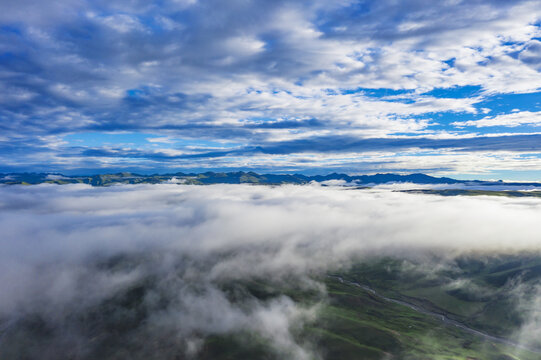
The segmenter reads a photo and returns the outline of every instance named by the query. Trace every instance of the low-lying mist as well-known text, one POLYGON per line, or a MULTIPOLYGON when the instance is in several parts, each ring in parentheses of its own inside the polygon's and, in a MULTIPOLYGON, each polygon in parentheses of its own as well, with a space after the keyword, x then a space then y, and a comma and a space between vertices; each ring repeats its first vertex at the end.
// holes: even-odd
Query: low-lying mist
MULTIPOLYGON (((317 317, 319 303, 325 302, 325 287, 321 279, 329 272, 348 268, 351 264, 382 256, 413 259, 425 276, 439 267, 451 266, 458 256, 486 257, 514 254, 539 254, 541 247, 540 217, 541 201, 537 199, 492 197, 444 197, 394 192, 390 189, 360 190, 315 185, 278 187, 237 185, 196 186, 165 184, 100 187, 77 185, 0 186, 0 358, 16 358, 23 348, 29 358, 51 359, 64 358, 127 358, 188 359, 198 355, 206 336, 236 332, 256 334, 285 358, 302 359, 319 358, 311 343, 299 342, 295 335, 302 324, 317 317), (315 295, 317 302, 297 302, 285 293, 258 299, 244 291, 242 285, 255 279, 263 279, 278 286, 292 286, 315 295)), ((541 294, 531 296, 533 289, 514 284, 520 309, 531 309, 541 302, 541 294)), ((524 337, 539 333, 541 317, 535 316, 519 331, 524 337)), ((456 278, 448 287, 456 286, 456 278)))

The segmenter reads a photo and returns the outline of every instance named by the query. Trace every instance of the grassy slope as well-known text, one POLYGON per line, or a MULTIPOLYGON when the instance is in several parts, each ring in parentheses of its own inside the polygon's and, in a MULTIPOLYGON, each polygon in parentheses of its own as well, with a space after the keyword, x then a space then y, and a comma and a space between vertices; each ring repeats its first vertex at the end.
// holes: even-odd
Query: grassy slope
MULTIPOLYGON (((498 343, 489 342, 453 326, 443 324, 439 319, 415 311, 405 306, 388 302, 358 287, 333 277, 322 277, 327 289, 327 296, 315 291, 299 289, 292 280, 287 287, 263 280, 222 284, 223 289, 233 301, 254 296, 263 302, 285 294, 299 304, 321 304, 317 318, 292 331, 298 343, 307 344, 320 359, 405 359, 409 360, 436 359, 495 359, 504 360, 515 359, 530 360, 539 359, 539 355, 520 350, 498 343)), ((461 259, 454 270, 444 268, 428 276, 419 275, 416 265, 392 258, 360 263, 340 276, 370 285, 390 297, 406 299, 444 312, 473 326, 495 334, 513 328, 518 320, 505 296, 507 283, 520 275, 526 281, 535 281, 540 259, 525 256, 479 260, 474 258, 461 259), (494 291, 480 297, 464 291, 449 291, 443 284, 454 277, 467 278, 494 291)), ((140 326, 145 323, 147 314, 143 302, 144 295, 153 286, 151 281, 107 301, 88 313, 78 315, 78 327, 87 332, 97 346, 85 358, 116 359, 124 358, 141 359, 187 359, 182 343, 174 341, 175 336, 152 340, 143 347, 130 339, 141 338, 140 326)), ((243 359, 288 359, 291 355, 274 349, 268 340, 246 332, 208 336, 203 343, 201 351, 195 358, 200 360, 243 359)), ((46 327, 40 325, 39 319, 31 320, 28 324, 8 335, 0 350, 3 359, 34 359, 44 349, 49 338, 46 327)))
POLYGON ((513 294, 513 284, 519 280, 527 286, 536 284, 541 277, 541 259, 533 256, 509 256, 486 259, 466 258, 457 260, 457 267, 451 270, 447 269, 426 273, 416 272, 410 263, 405 266, 401 260, 386 259, 367 264, 358 265, 346 275, 352 280, 369 285, 390 297, 406 300, 465 323, 474 328, 499 336, 509 337, 521 324, 524 315, 517 310, 517 301, 513 294), (461 279, 463 286, 449 287, 448 284, 461 279))
MULTIPOLYGON (((325 278, 328 295, 315 321, 306 325, 304 329, 296 334, 298 342, 314 344, 315 352, 324 359, 443 359, 517 359, 528 360, 539 359, 539 355, 498 343, 492 343, 453 326, 443 324, 440 320, 417 312, 407 307, 387 302, 376 296, 360 288, 331 277, 325 278)), ((358 266, 351 271, 341 275, 358 280, 368 280, 362 276, 370 277, 372 286, 378 286, 389 294, 400 297, 402 288, 409 288, 410 293, 409 300, 416 300, 411 295, 421 295, 418 300, 426 305, 432 305, 434 309, 444 309, 448 306, 453 309, 460 309, 469 315, 491 301, 469 301, 457 298, 434 286, 432 281, 428 292, 422 285, 428 283, 425 279, 416 283, 398 285, 404 278, 392 267, 398 264, 392 259, 371 264, 358 266), (438 303, 441 308, 431 302, 438 303)), ((296 300, 309 303, 322 300, 313 294, 301 293, 293 289, 278 289, 263 283, 257 283, 248 287, 252 293, 263 299, 268 298, 280 293, 284 293, 296 300)), ((268 351, 252 358, 262 359, 273 358, 268 351)), ((207 342, 205 349, 212 348, 212 344, 207 342)), ((226 355, 215 359, 231 358, 226 355)))
MULTIPOLYGON (((386 302, 357 287, 341 283, 331 278, 327 282, 331 302, 322 313, 318 326, 335 335, 333 348, 341 348, 337 343, 341 339, 347 339, 351 342, 380 351, 379 358, 383 358, 386 353, 392 354, 401 359, 491 359, 511 357, 515 350, 500 344, 489 343, 480 338, 476 338, 455 327, 444 325, 438 320, 400 305, 386 302)), ((326 358, 363 358, 363 352, 358 350, 353 350, 346 356, 337 357, 331 354, 326 358)), ((520 352, 520 359, 537 359, 538 355, 520 352)))

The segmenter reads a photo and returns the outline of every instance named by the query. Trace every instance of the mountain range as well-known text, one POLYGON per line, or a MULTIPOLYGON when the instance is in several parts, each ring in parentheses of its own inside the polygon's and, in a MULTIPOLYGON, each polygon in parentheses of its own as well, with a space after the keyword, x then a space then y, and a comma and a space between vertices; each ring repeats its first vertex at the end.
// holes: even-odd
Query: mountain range
POLYGON ((68 176, 57 173, 18 173, 0 174, 0 184, 12 185, 16 184, 29 185, 45 183, 62 184, 82 183, 94 186, 104 186, 116 184, 169 183, 204 185, 217 184, 239 184, 243 183, 267 185, 294 184, 306 184, 314 181, 321 183, 336 181, 353 185, 371 185, 391 183, 438 184, 461 184, 482 186, 503 185, 513 185, 541 187, 541 183, 536 182, 526 183, 518 183, 498 181, 461 180, 444 177, 435 177, 420 173, 409 174, 405 175, 388 173, 368 175, 352 175, 333 173, 326 175, 318 175, 310 176, 299 174, 260 174, 253 172, 232 172, 178 173, 145 175, 126 172, 109 174, 68 176))

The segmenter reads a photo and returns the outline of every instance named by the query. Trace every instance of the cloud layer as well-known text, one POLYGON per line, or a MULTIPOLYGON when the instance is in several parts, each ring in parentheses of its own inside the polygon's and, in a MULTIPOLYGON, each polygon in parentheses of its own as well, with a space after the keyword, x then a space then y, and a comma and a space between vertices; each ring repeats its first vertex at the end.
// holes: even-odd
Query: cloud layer
MULTIPOLYGON (((311 152, 311 163, 298 159, 299 153, 287 144, 297 141, 332 141, 334 136, 352 136, 360 142, 369 138, 378 141, 399 136, 430 136, 437 144, 441 138, 487 135, 483 128, 490 126, 489 133, 502 135, 502 128, 515 127, 522 133, 538 132, 539 92, 541 81, 539 62, 540 11, 537 1, 452 1, 434 2, 413 0, 397 3, 393 1, 265 1, 167 0, 158 2, 61 0, 52 5, 26 1, 7 1, 0 16, 0 88, 5 95, 0 101, 0 154, 5 170, 35 169, 41 163, 52 169, 138 168, 142 169, 184 167, 305 169, 318 166, 355 168, 371 172, 379 167, 370 165, 378 155, 357 148, 350 156, 326 149, 311 152), (244 152, 214 157, 195 163, 185 157, 268 145, 282 148, 283 157, 244 152), (127 141, 109 140, 108 134, 133 133, 127 141), (519 96, 537 95, 537 101, 522 101, 519 96), (166 143, 143 139, 167 138, 166 143), (506 100, 512 93, 520 98, 506 100)), ((509 136, 503 150, 512 149, 515 163, 520 163, 520 139, 509 136)), ((458 172, 462 169, 441 164, 438 171, 458 172)), ((403 168, 417 168, 415 163, 398 159, 403 168)), ((441 153, 421 154, 434 161, 441 153)), ((455 163, 468 163, 457 155, 455 163)), ((419 156, 417 147, 407 148, 419 156)), ((394 153, 393 145, 385 149, 394 153)), ((472 150, 487 152, 481 147, 472 150)))
MULTIPOLYGON (((144 338, 146 345, 139 356, 149 356, 158 348, 180 350, 183 356, 200 348, 202 335, 248 330, 258 334, 295 359, 308 358, 311 348, 296 342, 291 333, 296 326, 316 316, 317 307, 303 306, 284 296, 262 301, 247 297, 233 302, 221 285, 233 281, 238 284, 258 278, 271 282, 294 284, 324 294, 324 287, 313 279, 329 270, 342 268, 366 256, 387 255, 416 258, 432 255, 451 260, 461 254, 538 253, 541 249, 536 229, 541 202, 535 199, 444 197, 393 192, 388 189, 370 190, 352 190, 314 185, 270 187, 235 185, 193 186, 171 184, 98 188, 76 185, 55 186, 49 185, 0 187, 0 297, 0 317, 3 330, 37 315, 52 329, 51 341, 37 346, 47 359, 69 348, 78 356, 95 356, 103 339, 90 340, 97 335, 73 326, 73 316, 98 311, 110 316, 114 324, 135 321, 142 313, 146 314, 145 325, 127 331, 125 341, 144 338), (119 294, 136 294, 141 283, 150 288, 141 302, 132 304, 132 313, 117 313, 103 305, 104 301, 123 301, 119 294)), ((0 345, 21 344, 0 338, 0 345)))

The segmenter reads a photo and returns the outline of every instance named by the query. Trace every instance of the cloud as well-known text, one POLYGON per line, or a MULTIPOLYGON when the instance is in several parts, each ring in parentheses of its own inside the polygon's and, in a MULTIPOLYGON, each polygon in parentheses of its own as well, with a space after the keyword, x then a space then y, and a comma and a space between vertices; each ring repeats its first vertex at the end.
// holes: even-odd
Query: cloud
MULTIPOLYGON (((384 190, 345 190, 340 187, 302 186, 267 187, 231 185, 199 186, 165 184, 99 188, 77 185, 55 186, 48 185, 0 187, 0 285, 4 290, 0 299, 0 318, 9 331, 0 340, 0 346, 19 346, 21 342, 4 340, 13 335, 9 329, 18 329, 37 315, 51 331, 48 343, 37 346, 51 358, 68 348, 82 356, 96 356, 101 340, 88 328, 74 320, 75 314, 86 314, 99 332, 102 326, 129 326, 124 335, 136 342, 143 338, 141 355, 152 353, 160 343, 162 351, 197 351, 201 338, 207 335, 249 330, 269 340, 275 347, 297 359, 309 358, 312 349, 295 341, 294 327, 317 316, 317 307, 301 305, 284 296, 261 301, 245 294, 233 300, 224 289, 223 284, 241 284, 257 278, 276 284, 295 284, 324 294, 323 286, 313 280, 315 275, 343 267, 365 256, 380 255, 421 256, 425 253, 437 254, 444 259, 467 253, 512 253, 541 251, 536 230, 541 203, 535 199, 443 197, 400 193, 384 190), (91 316, 96 312, 105 314, 102 321, 91 316), (127 311, 121 301, 134 301, 127 311), (137 295, 142 283, 146 285, 143 295, 137 295)), ((128 339, 113 338, 120 344, 128 339)))
POLYGON ((145 139, 149 142, 154 143, 161 143, 170 144, 175 142, 175 140, 168 137, 156 137, 152 138, 149 138, 145 139))
POLYGON ((537 284, 519 284, 515 292, 516 300, 518 303, 518 309, 524 314, 528 314, 525 318, 525 323, 517 332, 516 336, 523 346, 538 347, 541 345, 539 340, 541 333, 541 316, 538 309, 541 304, 541 285, 537 284))
POLYGON ((452 125, 459 127, 471 126, 480 127, 498 126, 513 127, 517 127, 525 125, 536 126, 541 125, 541 112, 535 112, 525 111, 521 112, 519 111, 507 114, 499 115, 491 117, 486 117, 482 119, 462 122, 454 122, 452 125))
MULTIPOLYGON (((14 138, 24 136, 29 144, 41 136, 56 136, 93 131, 119 131, 153 132, 159 137, 176 137, 237 142, 258 147, 263 142, 296 139, 343 131, 357 132, 363 137, 381 137, 404 133, 418 135, 441 125, 435 114, 464 117, 478 114, 477 103, 499 94, 537 92, 541 87, 541 80, 536 62, 540 17, 537 1, 494 2, 484 1, 430 3, 412 0, 397 5, 394 1, 340 1, 330 4, 326 1, 231 1, 226 4, 213 0, 191 1, 161 1, 159 5, 140 1, 101 1, 61 0, 52 6, 28 1, 8 1, 0 18, 3 31, 0 38, 4 99, 0 99, 0 126, 5 137, 14 138), (479 87, 477 94, 451 97, 426 95, 432 89, 458 89, 470 86, 479 87), (369 91, 375 90, 406 92, 398 97, 370 96, 369 91)), ((85 162, 72 157, 71 163, 85 162)))
POLYGON ((506 136, 491 136, 481 137, 437 139, 417 137, 385 138, 375 138, 361 139, 351 136, 328 136, 289 141, 256 149, 265 153, 290 153, 312 151, 316 152, 347 151, 378 151, 414 148, 429 149, 439 149, 452 148, 467 151, 539 151, 537 144, 540 135, 510 135, 506 136))
POLYGON ((120 157, 145 158, 159 160, 210 158, 218 158, 233 155, 244 155, 248 156, 260 154, 269 154, 273 155, 282 154, 315 153, 342 153, 390 151, 413 149, 456 149, 467 152, 488 151, 537 152, 541 151, 539 140, 540 135, 512 135, 459 138, 437 138, 409 137, 369 138, 365 139, 354 136, 322 136, 296 140, 277 142, 269 142, 261 146, 254 147, 234 148, 222 150, 207 151, 193 151, 189 153, 180 153, 172 154, 158 150, 148 151, 117 148, 89 148, 82 149, 83 155, 99 157, 120 157))
POLYGON ((539 70, 541 65, 541 41, 537 40, 533 40, 528 42, 525 48, 519 55, 519 59, 524 62, 539 70))
MULTIPOLYGON (((500 173, 496 171, 521 171, 527 169, 533 171, 541 169, 539 142, 539 134, 499 133, 476 137, 443 133, 437 136, 415 136, 362 138, 351 132, 342 134, 325 134, 321 135, 316 134, 300 139, 284 139, 280 141, 260 141, 260 146, 244 146, 238 143, 206 143, 199 146, 170 146, 173 144, 149 142, 147 135, 143 136, 144 142, 139 145, 130 144, 131 140, 110 138, 100 146, 86 145, 73 141, 69 144, 55 136, 43 137, 33 143, 23 138, 10 141, 0 141, 0 150, 7 154, 0 171, 5 172, 27 171, 28 167, 36 171, 81 175, 86 173, 128 171, 149 173, 182 171, 197 172, 209 170, 216 171, 232 171, 250 169, 259 172, 284 172, 288 171, 318 173, 338 172, 355 173, 396 172, 423 172, 436 175, 457 176, 470 179, 476 174, 492 174, 491 179, 511 179, 510 174, 500 173)), ((533 177, 522 179, 532 181, 533 177)))

